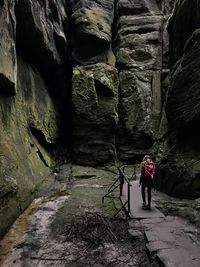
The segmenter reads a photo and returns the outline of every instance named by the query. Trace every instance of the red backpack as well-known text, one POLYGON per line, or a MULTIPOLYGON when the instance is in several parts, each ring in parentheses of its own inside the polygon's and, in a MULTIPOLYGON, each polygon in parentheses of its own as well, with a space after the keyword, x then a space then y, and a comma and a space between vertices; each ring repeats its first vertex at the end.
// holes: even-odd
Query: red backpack
POLYGON ((148 163, 150 164, 146 163, 144 166, 144 173, 145 177, 149 178, 153 178, 153 177, 155 173, 155 165, 152 163, 148 163))

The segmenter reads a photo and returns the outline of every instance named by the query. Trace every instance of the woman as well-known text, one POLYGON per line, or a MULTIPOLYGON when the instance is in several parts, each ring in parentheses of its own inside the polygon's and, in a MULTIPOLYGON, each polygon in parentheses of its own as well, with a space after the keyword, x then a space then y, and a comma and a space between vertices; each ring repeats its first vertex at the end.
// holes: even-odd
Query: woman
POLYGON ((155 172, 155 165, 152 161, 149 155, 145 155, 142 162, 141 163, 141 174, 140 181, 139 183, 141 187, 141 191, 143 202, 142 208, 150 210, 151 208, 151 191, 153 183, 153 179, 155 172), (145 190, 147 188, 148 199, 148 203, 146 206, 146 197, 145 190))

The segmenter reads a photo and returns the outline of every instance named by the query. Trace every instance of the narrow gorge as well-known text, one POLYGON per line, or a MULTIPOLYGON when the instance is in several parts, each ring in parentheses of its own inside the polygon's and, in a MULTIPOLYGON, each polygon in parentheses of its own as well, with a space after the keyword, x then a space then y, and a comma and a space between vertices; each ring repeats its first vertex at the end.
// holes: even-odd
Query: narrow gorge
POLYGON ((155 186, 158 190, 177 198, 196 199, 200 198, 200 100, 200 0, 48 0, 0 0, 0 23, 1 27, 0 38, 0 238, 4 235, 13 223, 35 198, 40 190, 44 190, 52 173, 56 172, 61 164, 69 164, 72 172, 74 165, 108 169, 121 164, 139 164, 145 154, 151 154, 156 164, 155 186))

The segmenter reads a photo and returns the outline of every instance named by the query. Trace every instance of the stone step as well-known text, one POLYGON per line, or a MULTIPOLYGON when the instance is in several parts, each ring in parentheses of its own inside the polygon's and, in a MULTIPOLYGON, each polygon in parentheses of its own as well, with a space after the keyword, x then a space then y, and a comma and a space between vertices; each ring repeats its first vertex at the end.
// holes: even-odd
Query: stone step
POLYGON ((142 224, 145 230, 144 231, 147 244, 146 245, 147 252, 150 257, 154 257, 160 265, 162 267, 200 267, 200 244, 198 241, 194 241, 197 234, 195 227, 190 225, 190 226, 184 221, 176 217, 169 216, 161 219, 156 218, 141 220, 141 224, 142 224))

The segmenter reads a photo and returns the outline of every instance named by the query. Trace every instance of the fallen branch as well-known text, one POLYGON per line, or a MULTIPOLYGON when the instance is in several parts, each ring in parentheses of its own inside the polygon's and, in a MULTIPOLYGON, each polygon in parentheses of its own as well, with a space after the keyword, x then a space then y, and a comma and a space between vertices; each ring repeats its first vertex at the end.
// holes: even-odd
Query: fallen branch
MULTIPOLYGON (((50 258, 36 257, 30 257, 30 259, 44 261, 69 261, 69 259, 67 258, 50 258)), ((71 255, 69 254, 70 255, 65 255, 67 256, 71 255)))

